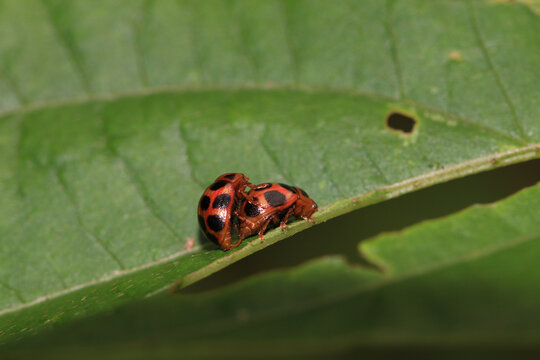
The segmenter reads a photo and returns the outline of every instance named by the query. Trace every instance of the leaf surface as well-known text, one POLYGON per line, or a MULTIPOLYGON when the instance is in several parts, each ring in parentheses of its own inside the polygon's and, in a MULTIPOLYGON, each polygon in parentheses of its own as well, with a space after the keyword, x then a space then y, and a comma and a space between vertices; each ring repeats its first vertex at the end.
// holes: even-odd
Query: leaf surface
POLYGON ((539 156, 538 65, 540 24, 537 15, 524 5, 471 1, 433 1, 341 2, 334 7, 323 1, 274 1, 257 4, 247 1, 158 1, 102 2, 97 6, 85 1, 0 1, 0 278, 0 343, 77 317, 98 312, 154 292, 182 277, 182 287, 310 225, 297 221, 286 233, 271 232, 263 245, 256 240, 226 254, 198 236, 195 208, 202 190, 222 172, 238 171, 247 174, 253 182, 280 181, 304 187, 322 208, 315 219, 319 221, 435 183, 539 156), (408 135, 389 129, 385 123, 389 113, 400 113, 416 120, 414 131, 408 135), (192 251, 183 249, 189 239, 196 239, 192 251))

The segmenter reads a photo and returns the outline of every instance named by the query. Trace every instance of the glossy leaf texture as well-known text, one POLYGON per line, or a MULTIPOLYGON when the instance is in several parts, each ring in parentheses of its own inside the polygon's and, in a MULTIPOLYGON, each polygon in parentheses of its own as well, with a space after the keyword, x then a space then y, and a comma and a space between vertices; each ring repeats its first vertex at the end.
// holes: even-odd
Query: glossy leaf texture
POLYGON ((253 277, 231 286, 196 295, 160 296, 130 305, 111 314, 75 323, 59 331, 20 344, 11 351, 23 357, 27 350, 38 348, 50 358, 69 358, 83 349, 86 357, 116 358, 121 354, 143 359, 149 356, 171 356, 176 351, 193 358, 274 358, 281 356, 296 358, 353 358, 351 349, 359 348, 358 353, 391 354, 425 354, 436 353, 486 355, 490 358, 517 354, 516 350, 537 345, 540 320, 540 274, 536 269, 540 246, 540 183, 494 204, 477 205, 452 215, 418 224, 400 232, 385 233, 360 244, 358 250, 379 269, 369 269, 346 261, 343 257, 330 256, 309 262, 292 269, 275 271, 253 277))
POLYGON ((315 218, 319 222, 355 209, 446 180, 540 156, 540 108, 538 100, 539 16, 525 5, 475 1, 341 1, 334 5, 324 1, 155 1, 103 2, 43 0, 0 1, 0 300, 0 342, 6 342, 71 319, 106 310, 157 291, 180 277, 182 287, 308 226, 304 221, 293 224, 288 232, 271 232, 265 243, 247 242, 240 249, 226 253, 200 238, 195 217, 196 203, 204 188, 223 172, 242 171, 254 182, 279 181, 304 187, 322 208, 315 218), (387 127, 386 120, 394 112, 414 119, 414 130, 408 135, 387 127), (184 248, 194 238, 194 249, 184 248))

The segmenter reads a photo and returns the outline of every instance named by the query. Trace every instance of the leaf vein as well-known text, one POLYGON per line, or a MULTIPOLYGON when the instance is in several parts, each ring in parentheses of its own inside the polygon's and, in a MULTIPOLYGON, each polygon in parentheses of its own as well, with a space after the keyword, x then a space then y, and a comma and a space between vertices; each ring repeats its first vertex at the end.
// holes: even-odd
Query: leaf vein
POLYGON ((148 87, 149 83, 148 80, 148 76, 144 54, 141 41, 141 27, 143 22, 146 18, 147 13, 146 9, 150 7, 154 0, 145 0, 140 6, 139 14, 137 18, 132 24, 132 31, 133 47, 137 72, 139 76, 139 81, 143 87, 148 87))
POLYGON ((83 68, 82 62, 80 58, 81 54, 77 50, 68 40, 60 28, 53 15, 52 11, 44 0, 40 0, 45 12, 46 18, 52 29, 53 33, 61 47, 64 49, 67 56, 67 59, 73 68, 75 73, 79 78, 79 80, 86 94, 89 94, 93 91, 88 77, 83 68))
POLYGON ((468 9, 470 14, 471 24, 480 49, 490 71, 491 71, 498 86, 512 115, 514 124, 523 140, 529 140, 528 136, 527 136, 522 124, 518 117, 514 104, 510 97, 509 93, 504 85, 500 76, 496 69, 494 64, 487 49, 485 42, 482 37, 479 29, 477 16, 472 4, 468 2, 468 9))
POLYGON ((19 291, 11 286, 7 283, 2 281, 0 281, 0 286, 3 287, 14 295, 21 304, 27 303, 25 299, 19 291))
POLYGON ((304 91, 312 93, 329 92, 337 94, 356 96, 365 96, 374 99, 392 102, 401 102, 407 105, 412 106, 425 111, 435 112, 464 124, 486 131, 520 145, 527 145, 531 143, 525 140, 503 132, 495 128, 466 119, 456 114, 421 103, 407 99, 401 99, 372 92, 354 89, 329 87, 327 86, 280 86, 272 85, 271 90, 266 86, 243 84, 245 85, 233 85, 222 86, 218 85, 196 86, 158 86, 146 88, 128 92, 122 92, 115 94, 92 95, 66 100, 62 99, 54 100, 38 101, 31 103, 17 109, 13 109, 0 112, 0 118, 13 114, 30 112, 48 109, 60 106, 66 106, 89 103, 90 102, 101 102, 105 103, 140 96, 147 96, 159 94, 179 94, 191 92, 214 91, 236 91, 241 90, 264 91, 276 91, 280 90, 297 91, 304 91))
MULTIPOLYGON (((321 162, 321 169, 322 173, 328 181, 329 183, 335 191, 337 195, 341 197, 346 198, 345 194, 342 191, 336 184, 333 179, 332 174, 327 168, 328 161, 325 159, 328 158, 328 153, 325 147, 322 151, 321 162)), ((313 131, 304 131, 307 135, 313 142, 318 143, 318 139, 317 138, 312 132, 313 131)))
POLYGON ((290 30, 291 24, 287 9, 286 10, 285 0, 281 0, 279 3, 280 15, 282 19, 283 29, 284 33, 285 45, 288 53, 292 68, 293 84, 299 84, 300 75, 299 60, 294 47, 293 44, 292 34, 290 30))
POLYGON ((186 33, 188 41, 190 56, 192 61, 195 66, 195 71, 196 83, 199 84, 203 83, 204 78, 203 75, 204 74, 202 61, 200 57, 199 50, 197 46, 195 29, 197 29, 196 22, 196 17, 192 7, 189 11, 189 23, 186 27, 186 33))
POLYGON ((23 148, 23 138, 25 134, 25 130, 23 118, 19 117, 18 122, 17 138, 15 146, 15 156, 16 160, 15 173, 16 188, 17 194, 21 199, 25 199, 25 192, 23 188, 22 176, 20 167, 23 162, 23 158, 22 154, 23 148))
POLYGON ((386 176, 383 171, 377 163, 373 159, 370 153, 366 148, 367 147, 362 146, 361 148, 364 152, 365 155, 368 160, 372 165, 375 170, 376 170, 380 177, 386 185, 391 184, 391 182, 386 176))
MULTIPOLYGON (((107 253, 119 267, 122 270, 126 268, 120 258, 107 246, 105 241, 95 234, 87 227, 82 218, 79 205, 74 194, 70 190, 66 180, 61 170, 56 166, 54 166, 54 172, 57 179, 63 192, 73 208, 76 219, 79 226, 89 238, 107 253)), ((66 287, 61 279, 65 289, 66 287)))
POLYGON ((22 92, 20 88, 12 76, 10 75, 5 71, 4 71, 2 75, 5 80, 11 91, 15 96, 19 104, 24 106, 28 104, 29 104, 29 100, 26 95, 22 92))
POLYGON ((190 143, 185 134, 185 130, 182 127, 181 123, 178 123, 177 129, 179 137, 183 144, 184 152, 187 161, 188 167, 189 175, 192 181, 193 182, 201 187, 201 189, 205 189, 206 187, 205 183, 197 179, 194 173, 194 162, 190 154, 189 147, 189 142, 190 143))
POLYGON ((144 205, 153 217, 157 219, 175 238, 181 242, 185 242, 176 230, 165 218, 161 213, 158 207, 150 195, 150 194, 143 181, 138 174, 135 168, 128 159, 119 153, 112 143, 111 135, 108 133, 105 120, 103 118, 103 133, 105 138, 106 146, 109 152, 114 158, 118 159, 125 170, 129 179, 133 185, 136 192, 141 199, 144 205))
POLYGON ((444 77, 445 91, 446 89, 445 109, 446 113, 451 111, 450 109, 453 95, 449 80, 452 66, 452 62, 451 61, 447 61, 445 65, 444 77))
POLYGON ((48 265, 47 267, 52 271, 54 275, 60 283, 62 287, 64 290, 68 288, 67 284, 66 283, 57 270, 55 265, 51 258, 50 259, 50 254, 46 254, 46 256, 44 256, 45 261, 49 264, 48 265))
POLYGON ((338 196, 340 196, 346 199, 346 195, 342 192, 341 188, 337 186, 337 185, 334 181, 330 171, 328 169, 327 165, 328 161, 325 161, 324 158, 325 158, 329 157, 326 151, 324 151, 323 159, 321 162, 321 170, 324 175, 327 179, 329 183, 336 192, 338 196))
POLYGON ((234 8, 232 3, 229 3, 230 10, 231 14, 231 18, 235 17, 236 19, 231 22, 235 28, 237 35, 238 35, 240 47, 251 73, 255 83, 259 83, 259 72, 256 61, 251 53, 246 46, 247 40, 245 35, 245 31, 241 24, 242 17, 235 13, 234 8))
MULTIPOLYGON (((291 179, 284 171, 280 163, 278 156, 276 156, 274 152, 270 150, 266 144, 261 136, 258 137, 258 138, 262 148, 265 153, 270 159, 278 171, 287 183, 292 185, 294 184, 291 180, 291 179)), ((266 125, 263 129, 262 134, 266 133, 266 125)))
POLYGON ((390 43, 390 53, 394 67, 395 76, 397 81, 398 89, 399 99, 404 99, 404 91, 402 71, 400 66, 398 52, 397 47, 397 43, 392 24, 391 17, 392 8, 393 4, 393 0, 386 0, 386 11, 384 25, 385 25, 386 33, 390 43))

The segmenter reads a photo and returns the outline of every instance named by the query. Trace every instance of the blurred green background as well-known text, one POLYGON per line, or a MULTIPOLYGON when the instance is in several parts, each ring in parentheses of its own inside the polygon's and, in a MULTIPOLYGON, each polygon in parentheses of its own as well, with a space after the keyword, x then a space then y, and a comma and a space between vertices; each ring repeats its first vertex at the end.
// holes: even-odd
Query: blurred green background
POLYGON ((533 0, 355 0, 330 2, 322 0, 129 0, 0 0, 0 359, 124 359, 215 358, 245 359, 304 358, 536 358, 540 356, 540 95, 540 2, 533 0), (252 238, 228 253, 202 238, 194 212, 202 190, 221 172, 245 172, 254 182, 277 181, 303 187, 321 206, 314 227, 302 220, 291 223, 287 231, 270 231, 262 243, 252 238), (396 112, 416 120, 410 134, 389 129, 386 118, 396 112), (171 295, 166 290, 173 283, 189 286, 171 295))

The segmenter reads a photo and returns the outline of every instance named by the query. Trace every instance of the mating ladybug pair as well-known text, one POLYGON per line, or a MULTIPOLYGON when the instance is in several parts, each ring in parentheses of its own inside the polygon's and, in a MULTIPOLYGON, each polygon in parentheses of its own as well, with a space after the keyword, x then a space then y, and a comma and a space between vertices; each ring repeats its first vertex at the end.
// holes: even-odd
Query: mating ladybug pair
POLYGON ((228 173, 220 176, 205 190, 200 200, 198 208, 198 219, 201 229, 209 239, 216 243, 225 251, 237 247, 243 239, 258 232, 261 241, 266 229, 270 223, 277 225, 284 229, 290 216, 306 219, 313 222, 312 216, 318 209, 317 205, 304 190, 281 183, 266 183, 258 185, 254 185, 248 182, 248 178, 244 175, 239 173, 228 173), (240 238, 236 243, 232 243, 232 231, 233 227, 240 238), (251 187, 250 191, 246 193, 246 187, 251 187))

